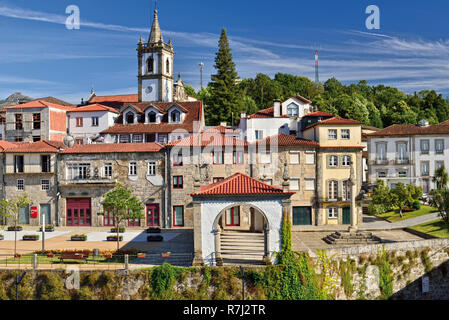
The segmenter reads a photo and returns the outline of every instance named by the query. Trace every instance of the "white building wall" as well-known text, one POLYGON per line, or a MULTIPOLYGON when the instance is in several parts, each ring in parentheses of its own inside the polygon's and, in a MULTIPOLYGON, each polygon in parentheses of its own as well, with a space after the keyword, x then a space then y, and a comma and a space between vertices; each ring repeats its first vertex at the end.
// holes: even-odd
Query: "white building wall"
POLYGON ((69 115, 70 116, 69 121, 69 133, 76 139, 82 138, 85 144, 91 143, 91 138, 99 134, 103 131, 114 125, 115 122, 119 115, 112 112, 106 111, 93 111, 91 112, 70 112, 69 115), (92 117, 99 117, 99 125, 96 127, 92 126, 92 117), (76 118, 83 118, 83 127, 76 127, 76 118))

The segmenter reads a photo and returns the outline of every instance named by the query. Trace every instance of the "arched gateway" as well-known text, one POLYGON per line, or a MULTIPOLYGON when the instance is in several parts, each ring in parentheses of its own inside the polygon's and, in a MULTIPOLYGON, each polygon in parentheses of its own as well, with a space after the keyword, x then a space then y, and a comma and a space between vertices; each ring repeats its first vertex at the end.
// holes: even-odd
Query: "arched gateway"
MULTIPOLYGON (((194 265, 203 263, 207 265, 222 265, 223 261, 222 256, 221 239, 223 231, 230 230, 246 235, 246 232, 263 234, 263 256, 271 258, 274 251, 280 251, 280 231, 283 215, 291 215, 291 205, 290 198, 294 192, 285 192, 281 189, 264 183, 241 173, 238 173, 222 181, 211 185, 200 187, 198 179, 195 179, 195 193, 191 194, 193 198, 194 216, 194 248, 195 252, 194 265)), ((256 248, 248 248, 254 250, 256 248)))

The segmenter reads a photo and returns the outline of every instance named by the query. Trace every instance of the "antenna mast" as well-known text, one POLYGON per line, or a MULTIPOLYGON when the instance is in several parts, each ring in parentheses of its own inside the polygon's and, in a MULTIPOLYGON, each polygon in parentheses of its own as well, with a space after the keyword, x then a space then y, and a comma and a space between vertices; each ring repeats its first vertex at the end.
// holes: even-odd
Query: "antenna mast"
POLYGON ((199 65, 200 67, 200 75, 201 89, 203 89, 203 73, 204 63, 202 62, 201 61, 199 65))
POLYGON ((318 83, 319 83, 319 63, 318 50, 315 50, 315 82, 318 83))

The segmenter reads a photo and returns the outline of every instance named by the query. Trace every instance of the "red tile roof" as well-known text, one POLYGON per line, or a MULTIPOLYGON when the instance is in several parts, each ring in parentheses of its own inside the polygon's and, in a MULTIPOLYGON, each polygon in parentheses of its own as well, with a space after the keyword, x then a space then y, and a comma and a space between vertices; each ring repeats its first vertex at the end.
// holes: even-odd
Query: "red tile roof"
POLYGON ((280 134, 268 137, 262 140, 259 140, 252 143, 253 144, 255 144, 260 145, 258 144, 267 145, 276 144, 280 146, 306 146, 315 147, 319 146, 319 143, 311 140, 303 139, 297 137, 292 135, 288 135, 283 133, 280 133, 280 134))
POLYGON ((143 113, 146 109, 152 105, 164 110, 165 113, 162 117, 161 123, 157 124, 145 124, 141 123, 132 125, 117 124, 110 128, 102 132, 102 134, 134 134, 157 133, 170 133, 178 129, 184 130, 190 133, 198 132, 199 128, 193 126, 195 122, 200 123, 202 118, 202 101, 196 101, 194 102, 159 103, 146 103, 132 104, 135 109, 143 113), (180 124, 173 123, 169 123, 167 110, 175 104, 179 105, 187 111, 184 122, 180 124))
POLYGON ((227 178, 220 182, 206 186, 201 187, 200 193, 193 193, 189 195, 194 196, 203 196, 226 195, 276 195, 294 194, 294 192, 285 192, 281 189, 264 183, 246 175, 241 173, 237 173, 232 176, 227 178))
POLYGON ((20 109, 41 108, 46 108, 48 107, 55 108, 67 111, 69 111, 73 109, 73 107, 68 106, 64 106, 56 104, 42 100, 34 100, 34 101, 5 108, 6 110, 11 109, 20 109))
POLYGON ((373 133, 367 134, 367 137, 380 136, 392 136, 425 135, 430 135, 449 134, 449 126, 444 124, 436 125, 432 125, 425 127, 420 127, 416 125, 400 125, 396 124, 381 130, 373 133))
POLYGON ((17 146, 17 145, 4 140, 1 140, 0 143, 0 151, 3 151, 7 149, 14 148, 17 146))
POLYGON ((106 106, 99 104, 93 104, 91 105, 83 106, 75 108, 68 112, 88 112, 103 111, 107 111, 119 114, 119 113, 116 109, 106 106))
POLYGON ((92 97, 89 101, 90 103, 94 103, 111 102, 132 103, 137 103, 139 99, 137 94, 129 94, 127 95, 122 95, 102 96, 96 96, 92 97))
MULTIPOLYGON (((270 107, 272 108, 269 108, 261 110, 254 114, 250 115, 249 116, 250 119, 257 118, 273 118, 274 116, 274 107, 270 107)), ((288 115, 281 115, 280 117, 284 118, 288 118, 288 115)))
POLYGON ((55 104, 65 106, 74 107, 76 106, 72 104, 62 100, 58 99, 54 97, 49 96, 44 98, 34 99, 35 100, 39 100, 55 104))
POLYGON ((440 125, 449 125, 449 120, 446 121, 441 123, 440 125))
POLYGON ((4 149, 3 153, 58 153, 61 149, 65 149, 67 148, 62 142, 54 141, 43 140, 38 142, 27 142, 16 144, 12 147, 4 149))
POLYGON ((164 147, 158 143, 130 143, 128 144, 97 144, 77 145, 71 148, 64 150, 61 154, 87 154, 110 153, 136 153, 157 152, 161 151, 164 147))
POLYGON ((214 132, 211 128, 198 134, 175 141, 172 142, 166 145, 169 146, 177 146, 181 147, 186 146, 194 147, 193 146, 202 147, 211 146, 209 147, 222 146, 242 146, 244 147, 248 145, 246 141, 236 138, 224 134, 218 130, 214 132))
POLYGON ((361 121, 346 119, 335 117, 318 122, 317 122, 305 128, 304 130, 306 130, 313 127, 324 124, 338 125, 341 124, 346 125, 350 125, 361 124, 361 121))
POLYGON ((205 129, 204 132, 219 132, 222 134, 239 134, 241 130, 237 128, 227 127, 223 126, 219 125, 221 126, 216 126, 211 128, 205 129))

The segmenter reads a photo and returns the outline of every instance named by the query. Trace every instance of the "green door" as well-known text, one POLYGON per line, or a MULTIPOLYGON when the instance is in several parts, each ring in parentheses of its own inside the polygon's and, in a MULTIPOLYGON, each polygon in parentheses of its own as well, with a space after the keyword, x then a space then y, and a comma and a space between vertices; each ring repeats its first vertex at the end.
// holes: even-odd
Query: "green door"
POLYGON ((311 207, 293 207, 293 225, 312 225, 311 212, 311 207))
POLYGON ((49 204, 41 204, 40 207, 40 214, 42 218, 42 214, 45 218, 45 225, 50 225, 51 223, 51 208, 49 204))
POLYGON ((30 220, 29 207, 27 206, 28 207, 23 207, 19 209, 19 214, 18 216, 19 224, 23 224, 26 225, 30 224, 30 220))
POLYGON ((349 207, 345 208, 343 208, 343 223, 344 225, 348 225, 351 224, 351 211, 349 207))

